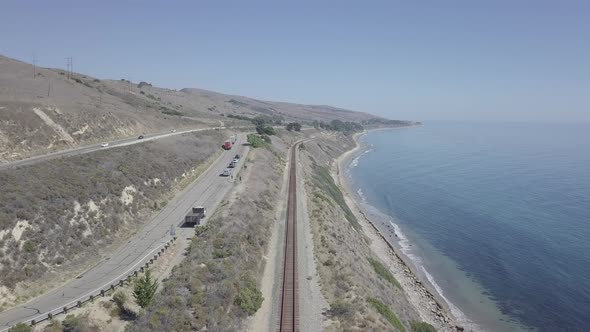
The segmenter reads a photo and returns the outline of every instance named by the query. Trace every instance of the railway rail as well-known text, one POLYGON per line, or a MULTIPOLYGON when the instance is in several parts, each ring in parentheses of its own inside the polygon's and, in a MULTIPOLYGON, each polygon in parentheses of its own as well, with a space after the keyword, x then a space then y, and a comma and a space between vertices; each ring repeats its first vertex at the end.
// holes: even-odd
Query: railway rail
POLYGON ((280 308, 280 314, 279 331, 285 332, 292 331, 299 331, 299 313, 298 290, 297 263, 297 192, 296 161, 296 151, 300 142, 293 145, 291 153, 289 172, 288 195, 286 230, 286 235, 284 252, 283 275, 280 308))

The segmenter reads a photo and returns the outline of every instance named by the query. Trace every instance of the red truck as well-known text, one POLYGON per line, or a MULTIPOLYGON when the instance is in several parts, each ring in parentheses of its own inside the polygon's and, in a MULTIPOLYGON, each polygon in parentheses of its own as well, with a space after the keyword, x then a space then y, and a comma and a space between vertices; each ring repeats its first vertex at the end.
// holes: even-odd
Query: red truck
POLYGON ((224 143, 224 149, 229 150, 232 148, 232 142, 230 140, 226 140, 224 143))

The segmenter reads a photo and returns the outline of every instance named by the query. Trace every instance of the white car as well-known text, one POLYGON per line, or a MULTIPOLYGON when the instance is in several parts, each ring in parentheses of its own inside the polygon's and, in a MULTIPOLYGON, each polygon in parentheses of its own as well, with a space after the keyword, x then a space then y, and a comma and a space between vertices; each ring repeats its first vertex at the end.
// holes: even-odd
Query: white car
POLYGON ((222 174, 222 176, 226 176, 226 177, 231 175, 232 173, 230 169, 225 169, 222 174))
POLYGON ((178 131, 175 129, 174 129, 170 132, 175 133, 178 131))
POLYGON ((102 142, 101 147, 108 147, 109 145, 109 143, 103 143, 102 142))

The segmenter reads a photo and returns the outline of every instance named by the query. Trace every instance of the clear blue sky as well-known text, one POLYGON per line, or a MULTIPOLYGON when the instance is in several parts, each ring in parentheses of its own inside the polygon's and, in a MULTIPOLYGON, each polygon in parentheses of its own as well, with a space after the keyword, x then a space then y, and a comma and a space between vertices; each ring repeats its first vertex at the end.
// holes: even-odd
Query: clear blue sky
POLYGON ((171 88, 196 87, 264 99, 332 105, 397 118, 417 120, 554 121, 590 121, 590 1, 551 1, 501 0, 479 1, 218 1, 22 1, 4 0, 0 12, 0 54, 31 62, 34 52, 41 66, 65 67, 64 57, 73 56, 75 70, 101 78, 129 78, 171 88))

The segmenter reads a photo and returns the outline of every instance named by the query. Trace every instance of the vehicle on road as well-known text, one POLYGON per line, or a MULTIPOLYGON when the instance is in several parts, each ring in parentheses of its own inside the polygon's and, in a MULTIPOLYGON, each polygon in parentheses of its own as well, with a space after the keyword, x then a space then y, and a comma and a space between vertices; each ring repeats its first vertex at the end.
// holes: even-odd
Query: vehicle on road
POLYGON ((170 132, 175 133, 178 131, 175 129, 174 129, 170 132))
POLYGON ((140 135, 139 137, 138 135, 138 139, 144 139, 144 135, 140 135))
POLYGON ((232 162, 232 163, 237 164, 239 161, 239 159, 234 158, 232 162))
POLYGON ((226 140, 224 143, 224 149, 229 150, 232 148, 232 142, 230 140, 226 140))
POLYGON ((231 176, 232 172, 231 169, 228 168, 226 169, 222 172, 221 176, 225 176, 226 177, 231 176))
POLYGON ((237 154, 234 156, 234 160, 237 159, 239 160, 240 159, 240 155, 238 154, 237 154))
POLYGON ((197 207, 193 207, 191 211, 185 216, 185 220, 183 226, 186 227, 193 227, 199 225, 200 225, 201 220, 206 217, 206 210, 203 206, 199 206, 197 207))
POLYGON ((228 168, 234 168, 236 165, 237 164, 232 161, 228 166, 228 168))
POLYGON ((103 143, 102 142, 101 147, 108 147, 109 145, 109 143, 105 143, 107 142, 103 143))

